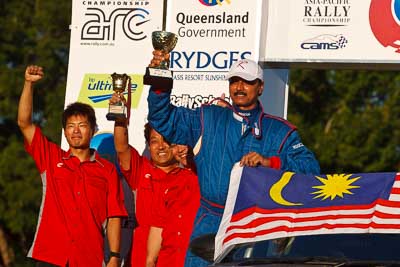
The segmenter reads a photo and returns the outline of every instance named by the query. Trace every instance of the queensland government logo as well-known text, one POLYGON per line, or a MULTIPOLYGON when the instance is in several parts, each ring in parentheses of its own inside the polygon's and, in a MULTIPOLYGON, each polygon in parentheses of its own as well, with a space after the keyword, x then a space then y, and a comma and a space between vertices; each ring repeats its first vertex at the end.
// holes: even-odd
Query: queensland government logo
POLYGON ((385 47, 390 46, 396 49, 395 52, 400 53, 400 0, 371 0, 369 12, 369 18, 371 29, 376 39, 385 47))
POLYGON ((345 48, 348 42, 347 38, 345 37, 341 34, 335 35, 327 34, 323 34, 307 40, 301 43, 300 47, 303 49, 308 50, 335 50, 345 48))
MULTIPOLYGON (((95 108, 108 108, 109 100, 113 94, 112 81, 110 74, 86 74, 83 78, 81 87, 78 99, 79 102, 87 103, 95 108)), ((143 75, 134 74, 130 74, 131 80, 131 106, 133 109, 138 107, 143 89, 143 75)), ((125 96, 128 92, 124 92, 125 96)))
POLYGON ((102 41, 115 41, 117 33, 121 31, 129 40, 138 41, 145 39, 147 37, 146 33, 141 29, 143 25, 151 19, 149 17, 150 13, 146 9, 140 8, 132 8, 128 7, 124 8, 117 8, 111 11, 111 13, 107 14, 99 7, 88 7, 85 15, 86 21, 83 25, 81 33, 81 40, 102 41))
POLYGON ((206 6, 213 6, 220 5, 220 6, 224 3, 230 4, 231 0, 199 0, 200 2, 201 3, 206 6))

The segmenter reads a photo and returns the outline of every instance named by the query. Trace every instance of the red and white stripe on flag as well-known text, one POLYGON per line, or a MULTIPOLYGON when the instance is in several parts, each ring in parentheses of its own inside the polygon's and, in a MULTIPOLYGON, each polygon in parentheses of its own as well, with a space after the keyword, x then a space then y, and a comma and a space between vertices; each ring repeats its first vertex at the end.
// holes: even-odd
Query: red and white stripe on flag
POLYGON ((388 199, 377 198, 374 202, 366 205, 331 206, 314 208, 290 209, 263 209, 256 206, 235 214, 232 214, 235 204, 236 196, 238 191, 243 169, 236 164, 232 171, 229 192, 222 221, 215 242, 215 253, 214 258, 216 259, 225 254, 227 249, 236 244, 286 237, 306 235, 352 233, 400 233, 400 173, 397 173, 388 199))

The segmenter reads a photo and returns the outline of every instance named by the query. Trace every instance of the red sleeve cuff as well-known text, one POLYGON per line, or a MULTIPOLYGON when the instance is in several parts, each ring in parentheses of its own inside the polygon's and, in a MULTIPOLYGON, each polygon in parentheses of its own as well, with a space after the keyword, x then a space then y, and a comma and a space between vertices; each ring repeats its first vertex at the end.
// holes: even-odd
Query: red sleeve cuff
POLYGON ((160 228, 165 228, 165 224, 161 222, 157 221, 150 221, 150 226, 160 228))
POLYGON ((162 93, 164 91, 160 89, 154 89, 153 91, 158 95, 162 93))
POLYGON ((158 95, 162 93, 167 93, 171 92, 171 89, 159 88, 154 86, 153 85, 150 89, 156 94, 158 95))
POLYGON ((278 156, 274 156, 269 158, 270 162, 270 167, 274 169, 280 169, 281 167, 281 161, 279 157, 278 156))

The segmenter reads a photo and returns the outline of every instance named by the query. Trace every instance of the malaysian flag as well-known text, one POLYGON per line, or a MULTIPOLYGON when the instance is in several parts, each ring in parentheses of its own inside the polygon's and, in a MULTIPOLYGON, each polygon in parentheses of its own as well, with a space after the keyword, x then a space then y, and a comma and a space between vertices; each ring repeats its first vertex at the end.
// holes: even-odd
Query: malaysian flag
POLYGON ((256 168, 240 167, 237 163, 232 170, 228 195, 222 220, 215 241, 215 260, 226 254, 233 245, 243 243, 286 237, 305 235, 345 233, 400 233, 400 173, 369 173, 347 174, 307 175, 298 174, 260 167, 256 168))

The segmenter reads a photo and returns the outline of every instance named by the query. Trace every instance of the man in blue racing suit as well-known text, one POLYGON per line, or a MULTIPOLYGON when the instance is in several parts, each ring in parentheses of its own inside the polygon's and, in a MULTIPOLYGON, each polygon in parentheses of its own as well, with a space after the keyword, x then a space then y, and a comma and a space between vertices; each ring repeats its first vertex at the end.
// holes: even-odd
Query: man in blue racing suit
MULTIPOLYGON (((232 66, 227 76, 229 80, 229 93, 234 105, 205 105, 193 110, 181 107, 176 107, 170 104, 170 98, 171 90, 151 87, 148 98, 149 111, 148 118, 150 125, 172 143, 189 144, 194 150, 201 193, 201 206, 197 214, 191 239, 209 233, 217 233, 227 195, 231 170, 234 164, 239 161, 242 166, 262 166, 308 174, 318 174, 320 170, 319 165, 312 152, 303 145, 301 141, 295 126, 283 119, 266 114, 257 98, 262 94, 264 85, 263 72, 257 63, 251 60, 245 59, 235 62, 232 66)), ((188 252, 185 266, 207 266, 209 263, 188 252)), ((166 56, 162 51, 154 51, 150 67, 158 65, 166 56)))

